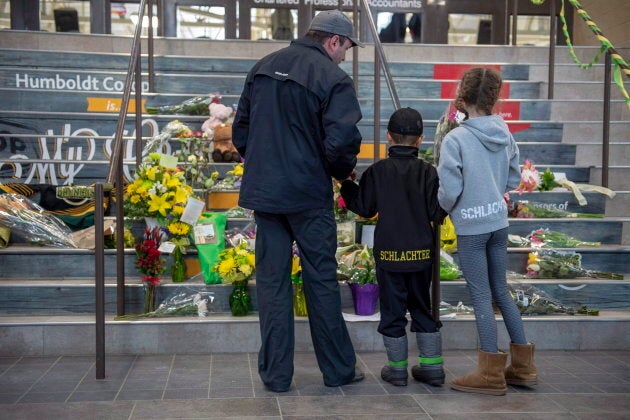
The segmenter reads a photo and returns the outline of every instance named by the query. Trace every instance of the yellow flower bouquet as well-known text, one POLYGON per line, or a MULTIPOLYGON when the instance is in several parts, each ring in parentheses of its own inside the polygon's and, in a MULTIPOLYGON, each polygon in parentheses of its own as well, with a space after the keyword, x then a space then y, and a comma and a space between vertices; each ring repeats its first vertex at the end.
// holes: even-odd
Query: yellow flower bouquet
POLYGON ((242 241, 235 247, 225 249, 219 253, 219 261, 213 266, 212 270, 218 273, 223 282, 228 283, 233 283, 234 287, 228 298, 230 309, 233 316, 245 316, 250 312, 251 300, 247 286, 249 278, 253 275, 255 268, 255 257, 254 253, 248 250, 246 241, 242 241))
POLYGON ((161 153, 151 153, 148 160, 141 164, 136 172, 134 181, 127 186, 124 198, 125 214, 132 219, 139 219, 143 217, 155 217, 168 223, 159 223, 169 229, 173 235, 187 235, 190 229, 189 225, 178 221, 184 210, 189 198, 193 195, 193 189, 185 183, 184 172, 176 168, 168 168, 160 165, 161 153))
POLYGON ((242 241, 235 247, 225 249, 219 253, 219 261, 214 265, 213 270, 218 273, 223 282, 228 283, 234 283, 248 280, 253 275, 255 268, 255 254, 247 249, 247 241, 242 241))

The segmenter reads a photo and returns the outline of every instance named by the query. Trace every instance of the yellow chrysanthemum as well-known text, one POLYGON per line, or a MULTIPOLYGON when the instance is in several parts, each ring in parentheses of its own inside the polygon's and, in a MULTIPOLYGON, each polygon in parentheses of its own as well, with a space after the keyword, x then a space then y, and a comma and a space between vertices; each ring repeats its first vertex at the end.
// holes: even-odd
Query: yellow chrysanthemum
POLYGON ((220 262, 218 270, 221 276, 226 276, 232 272, 236 267, 235 262, 233 259, 227 259, 220 262))
POLYGON ((244 275, 249 276, 251 275, 253 270, 252 268, 253 267, 248 264, 244 264, 239 267, 238 270, 244 274, 244 275))
POLYGON ((180 205, 174 205, 172 208, 172 212, 177 215, 180 215, 184 213, 185 207, 180 205))
POLYGON ((149 213, 159 212, 163 216, 167 216, 167 211, 172 207, 171 205, 164 196, 151 195, 148 203, 149 207, 148 209, 149 213))
POLYGON ((141 201, 141 197, 139 195, 135 194, 130 197, 130 201, 132 204, 136 204, 140 202, 141 201))
POLYGON ((249 253, 247 257, 248 257, 248 263, 253 267, 255 267, 255 255, 253 253, 249 253))

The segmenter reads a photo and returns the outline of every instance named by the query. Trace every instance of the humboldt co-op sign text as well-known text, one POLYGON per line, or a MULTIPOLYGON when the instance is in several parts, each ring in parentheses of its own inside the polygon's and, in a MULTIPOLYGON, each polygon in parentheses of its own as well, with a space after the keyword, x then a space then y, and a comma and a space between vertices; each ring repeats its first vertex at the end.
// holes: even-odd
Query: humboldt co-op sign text
MULTIPOLYGON (((124 80, 120 80, 112 76, 103 76, 91 74, 77 74, 66 76, 59 73, 49 76, 37 76, 26 73, 15 73, 15 88, 28 89, 63 90, 121 92, 124 90, 124 80)), ((142 91, 148 91, 148 82, 142 81, 142 91)), ((135 90, 135 84, 132 90, 135 90)))

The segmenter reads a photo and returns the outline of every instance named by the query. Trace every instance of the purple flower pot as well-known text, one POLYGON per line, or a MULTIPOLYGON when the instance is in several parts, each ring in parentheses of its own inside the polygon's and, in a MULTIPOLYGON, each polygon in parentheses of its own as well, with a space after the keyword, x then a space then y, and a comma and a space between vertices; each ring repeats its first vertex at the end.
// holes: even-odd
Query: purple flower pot
POLYGON ((349 283, 348 285, 351 291, 353 299, 355 312, 356 315, 370 315, 374 314, 379 294, 379 288, 378 284, 370 284, 360 285, 356 283, 349 283))

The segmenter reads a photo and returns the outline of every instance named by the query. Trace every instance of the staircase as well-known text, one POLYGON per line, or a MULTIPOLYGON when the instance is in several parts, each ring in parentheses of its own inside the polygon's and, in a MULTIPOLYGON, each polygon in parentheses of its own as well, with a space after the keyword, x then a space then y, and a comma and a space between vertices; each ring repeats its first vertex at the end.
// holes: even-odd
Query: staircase
MULTIPOLYGON (((48 159, 72 156, 80 160, 107 161, 116 124, 121 87, 128 63, 129 38, 72 34, 46 34, 5 31, 0 41, 0 182, 87 184, 105 179, 107 165, 78 163, 65 165, 19 163, 19 159, 48 159), (55 136, 87 135, 91 138, 80 140, 55 136)), ((519 145, 522 159, 531 159, 541 171, 548 167, 575 182, 599 184, 601 176, 602 91, 603 65, 584 71, 573 64, 564 48, 557 48, 555 100, 546 100, 547 49, 531 47, 470 47, 418 45, 388 45, 386 51, 402 106, 416 107, 424 115, 426 140, 422 147, 431 147, 437 121, 445 110, 463 64, 493 65, 500 69, 507 83, 502 111, 519 145)), ((94 352, 94 253, 87 250, 36 248, 23 243, 19 239, 0 252, 0 355, 90 354, 94 352)), ((576 212, 606 214, 604 219, 511 219, 510 234, 526 235, 538 227, 548 227, 585 240, 603 242, 600 248, 580 248, 584 268, 620 273, 630 280, 630 181, 630 113, 613 87, 609 186, 618 194, 612 201, 597 193, 585 193, 589 205, 580 207, 570 192, 530 193, 516 198, 542 202, 576 212)), ((210 318, 163 318, 139 321, 112 321, 116 305, 115 250, 106 251, 106 342, 108 354, 237 352, 256 352, 259 345, 257 316, 235 319, 228 314, 227 297, 231 287, 223 285, 205 286, 198 276, 183 285, 211 291, 215 297, 210 318)), ((529 249, 509 248, 508 268, 512 283, 530 284, 567 305, 600 308, 600 316, 550 316, 524 317, 529 338, 541 349, 617 349, 630 345, 630 284, 628 280, 582 279, 523 280, 516 274, 523 273, 529 249)), ((237 103, 247 72, 256 60, 286 44, 269 42, 223 41, 156 39, 156 94, 144 94, 145 106, 175 104, 196 95, 218 92, 224 104, 237 103)), ((358 171, 371 164, 374 137, 372 48, 360 50, 359 97, 364 116, 360 126, 364 140, 358 171)), ((448 349, 474 349, 477 345, 474 320, 470 315, 444 320, 444 347, 448 349)), ((133 267, 134 251, 125 250, 126 313, 141 312, 143 293, 138 274, 133 267)), ((374 321, 348 322, 356 349, 364 351, 383 349, 374 321)), ((167 122, 177 118, 195 129, 206 117, 143 115, 143 137, 155 136, 167 122)), ((441 287, 443 301, 470 304, 464 281, 444 281, 441 287)), ((311 349, 307 319, 296 318, 296 350, 311 349)), ((381 109, 381 141, 393 107, 383 86, 381 109)), ((352 313, 352 303, 347 286, 341 285, 344 312, 352 313)), ((158 293, 165 298, 178 286, 165 281, 158 293)), ((581 48, 578 54, 591 58, 597 49, 581 48)), ((227 228, 247 223, 247 219, 232 219, 227 228)), ((134 122, 130 117, 125 127, 133 136, 134 122)), ((499 340, 508 341, 504 328, 499 340)), ((351 62, 341 66, 351 73, 351 62)))

